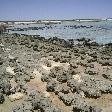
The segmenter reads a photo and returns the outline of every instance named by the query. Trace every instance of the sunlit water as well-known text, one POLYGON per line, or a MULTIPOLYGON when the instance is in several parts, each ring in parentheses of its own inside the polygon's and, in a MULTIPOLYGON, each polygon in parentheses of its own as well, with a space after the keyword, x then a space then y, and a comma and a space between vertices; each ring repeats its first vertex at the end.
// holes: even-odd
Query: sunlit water
POLYGON ((112 21, 108 21, 92 22, 85 22, 69 21, 65 21, 60 24, 52 24, 48 25, 42 24, 38 24, 22 25, 15 25, 10 29, 23 28, 21 29, 25 28, 27 28, 23 30, 25 31, 15 31, 9 30, 9 33, 15 33, 31 35, 39 35, 43 37, 49 38, 50 37, 55 37, 55 36, 60 38, 67 39, 74 39, 81 38, 83 37, 92 39, 99 43, 107 43, 111 42, 112 44, 112 21), (41 29, 31 29, 30 27, 43 28, 41 29))

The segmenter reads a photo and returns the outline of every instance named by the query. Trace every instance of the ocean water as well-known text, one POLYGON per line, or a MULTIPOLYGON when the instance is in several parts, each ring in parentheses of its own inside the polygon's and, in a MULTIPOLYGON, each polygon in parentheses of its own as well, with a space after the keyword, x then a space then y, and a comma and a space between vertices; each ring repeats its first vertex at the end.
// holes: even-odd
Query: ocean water
POLYGON ((64 21, 60 24, 48 24, 50 25, 42 24, 37 24, 21 25, 15 25, 12 27, 10 27, 9 33, 15 33, 31 35, 39 35, 43 37, 49 38, 50 37, 57 37, 65 39, 75 39, 85 37, 85 38, 89 38, 99 43, 109 43, 111 42, 112 44, 112 22, 111 20, 109 21, 101 21, 97 22, 93 21, 89 22, 91 21, 86 22, 88 21, 77 22, 79 21, 64 21), (22 29, 22 31, 18 31, 18 27, 20 29, 22 29))

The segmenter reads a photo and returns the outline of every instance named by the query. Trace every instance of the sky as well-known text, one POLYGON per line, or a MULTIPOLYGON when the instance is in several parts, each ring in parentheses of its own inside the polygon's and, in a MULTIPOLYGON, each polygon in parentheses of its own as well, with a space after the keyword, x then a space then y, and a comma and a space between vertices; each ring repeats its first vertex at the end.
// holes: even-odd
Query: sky
POLYGON ((0 20, 31 20, 48 19, 68 19, 89 18, 105 18, 112 17, 112 0, 0 0, 0 20))

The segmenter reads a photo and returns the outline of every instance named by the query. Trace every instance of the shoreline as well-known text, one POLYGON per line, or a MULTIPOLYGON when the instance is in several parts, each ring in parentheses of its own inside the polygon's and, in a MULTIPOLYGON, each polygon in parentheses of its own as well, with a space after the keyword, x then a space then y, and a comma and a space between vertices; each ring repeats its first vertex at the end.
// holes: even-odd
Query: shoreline
POLYGON ((92 23, 86 22, 64 22, 60 24, 37 24, 33 25, 35 24, 23 25, 15 25, 12 27, 7 28, 7 33, 13 34, 14 33, 22 34, 33 35, 39 35, 43 37, 49 38, 50 37, 56 37, 66 39, 71 39, 82 38, 84 37, 92 39, 99 43, 103 43, 105 44, 111 42, 112 42, 111 36, 112 34, 111 30, 112 26, 111 22, 90 22, 92 23))

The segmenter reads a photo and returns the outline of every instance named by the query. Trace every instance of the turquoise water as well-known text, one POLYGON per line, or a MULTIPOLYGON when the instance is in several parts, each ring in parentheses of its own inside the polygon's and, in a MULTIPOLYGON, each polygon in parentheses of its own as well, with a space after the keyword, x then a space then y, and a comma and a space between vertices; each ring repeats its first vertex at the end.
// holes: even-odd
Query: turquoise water
POLYGON ((10 28, 12 29, 21 28, 25 30, 23 31, 14 31, 10 30, 9 33, 15 33, 31 35, 39 35, 43 37, 49 38, 50 37, 55 37, 55 36, 60 38, 67 39, 74 39, 81 38, 83 37, 92 39, 99 43, 107 43, 112 42, 112 21, 107 21, 91 22, 85 22, 69 21, 64 21, 60 24, 51 24, 47 25, 43 24, 38 24, 22 25, 15 25, 12 27, 10 28), (33 28, 38 28, 36 29, 31 29, 33 28))

